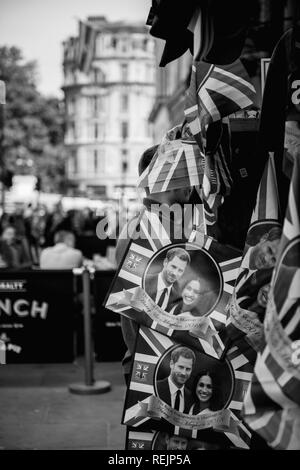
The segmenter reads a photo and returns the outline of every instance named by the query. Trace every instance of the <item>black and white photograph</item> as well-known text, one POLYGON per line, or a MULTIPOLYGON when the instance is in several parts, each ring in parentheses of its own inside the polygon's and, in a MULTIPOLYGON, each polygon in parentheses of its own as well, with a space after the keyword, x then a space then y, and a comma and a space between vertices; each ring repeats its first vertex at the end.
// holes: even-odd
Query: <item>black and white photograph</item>
POLYGON ((273 269, 275 265, 282 233, 282 228, 278 222, 266 221, 261 221, 254 224, 248 232, 244 255, 236 285, 236 297, 237 303, 242 309, 255 311, 259 316, 261 321, 263 321, 263 314, 267 305, 268 295, 273 269))
POLYGON ((126 443, 126 450, 150 450, 157 451, 155 450, 165 451, 176 450, 180 451, 199 450, 216 450, 221 449, 221 446, 215 443, 207 441, 203 441, 196 439, 190 439, 186 437, 162 431, 151 431, 145 432, 137 431, 132 428, 128 428, 126 443))
POLYGON ((244 394, 251 380, 253 369, 251 361, 251 349, 249 345, 235 346, 228 351, 225 360, 220 360, 176 342, 162 334, 145 327, 140 327, 131 377, 124 406, 123 423, 138 430, 157 430, 161 429, 172 434, 178 434, 189 439, 197 439, 218 444, 222 443, 223 448, 230 446, 241 448, 250 448, 251 434, 243 423, 240 412, 244 394))
POLYGON ((174 348, 165 355, 157 366, 155 381, 155 391, 156 395, 169 405, 181 412, 194 415, 211 411, 217 411, 223 409, 229 402, 233 391, 234 383, 234 375, 229 363, 225 361, 222 364, 215 359, 194 351, 187 347, 180 346, 174 348), (179 390, 178 396, 177 400, 177 390, 179 390))
POLYGON ((191 231, 189 241, 175 243, 165 231, 165 240, 149 239, 149 231, 154 228, 158 231, 164 227, 157 214, 145 211, 139 222, 140 238, 131 241, 106 299, 105 307, 138 323, 172 336, 176 339, 206 352, 214 357, 222 357, 227 339, 225 329, 228 313, 227 307, 233 290, 241 260, 241 252, 229 246, 219 244, 216 240, 196 230, 191 231))
POLYGON ((155 257, 151 259, 145 271, 143 282, 144 289, 149 296, 165 311, 174 315, 181 315, 185 317, 200 317, 208 315, 214 308, 217 304, 222 292, 223 282, 221 271, 218 265, 207 251, 201 250, 194 246, 178 244, 172 247, 160 250, 155 257))
POLYGON ((198 0, 178 2, 171 0, 0 0, 0 451, 30 450, 102 450, 103 464, 144 466, 139 459, 121 453, 140 449, 164 454, 197 450, 247 450, 300 449, 300 440, 286 431, 272 439, 266 422, 270 403, 280 403, 279 430, 292 420, 298 430, 298 404, 280 398, 300 396, 298 365, 300 337, 296 328, 299 296, 299 246, 300 62, 300 0, 198 0), (257 408, 249 406, 252 391, 266 382, 275 393, 257 408), (279 367, 260 363, 265 347, 280 355, 279 367))

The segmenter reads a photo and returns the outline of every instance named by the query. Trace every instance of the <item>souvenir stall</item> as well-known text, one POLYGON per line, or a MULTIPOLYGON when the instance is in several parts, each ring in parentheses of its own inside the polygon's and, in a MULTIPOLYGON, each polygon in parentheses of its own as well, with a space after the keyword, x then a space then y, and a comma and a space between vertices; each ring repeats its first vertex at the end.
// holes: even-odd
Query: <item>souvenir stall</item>
POLYGON ((162 67, 179 57, 189 48, 193 58, 182 123, 169 131, 161 141, 149 165, 140 176, 138 185, 151 195, 193 187, 199 200, 192 211, 161 212, 159 208, 143 209, 136 226, 138 236, 130 240, 105 302, 105 307, 137 323, 139 327, 122 420, 127 427, 127 449, 185 450, 202 449, 300 449, 300 265, 299 180, 300 115, 299 104, 300 28, 295 15, 293 28, 287 31, 278 42, 270 61, 260 111, 256 104, 256 90, 240 58, 247 31, 250 1, 188 1, 183 8, 168 0, 153 0, 147 21, 152 35, 166 41, 160 62, 162 67), (243 154, 238 177, 233 163, 235 146, 246 147, 243 141, 251 132, 255 146, 254 169, 243 164, 243 154), (240 240, 232 239, 229 231, 233 210, 230 201, 246 211, 240 221, 247 229, 240 240), (242 185, 243 174, 251 173, 251 185, 242 185), (163 287, 163 279, 168 280, 167 287, 163 287), (245 204, 235 199, 243 197, 245 204))

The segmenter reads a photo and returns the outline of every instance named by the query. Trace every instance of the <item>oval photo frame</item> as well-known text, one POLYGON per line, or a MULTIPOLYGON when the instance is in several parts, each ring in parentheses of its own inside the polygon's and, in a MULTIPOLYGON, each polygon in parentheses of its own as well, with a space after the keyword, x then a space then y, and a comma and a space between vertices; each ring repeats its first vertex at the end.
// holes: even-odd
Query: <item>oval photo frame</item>
POLYGON ((173 351, 187 349, 194 352, 196 360, 193 366, 190 377, 186 380, 186 384, 193 397, 196 398, 194 388, 200 378, 203 374, 203 371, 209 371, 214 378, 213 389, 215 386, 215 389, 212 396, 215 397, 214 409, 210 411, 218 411, 227 408, 231 401, 234 393, 235 385, 235 376, 230 362, 226 359, 222 361, 181 344, 182 345, 177 344, 166 350, 157 363, 154 372, 154 390, 155 394, 166 403, 170 405, 169 399, 166 402, 166 396, 162 396, 162 393, 158 392, 158 381, 162 386, 159 387, 162 391, 166 389, 163 383, 167 379, 170 374, 170 364, 173 351))
POLYGON ((222 273, 217 263, 208 251, 196 244, 188 242, 168 245, 157 251, 149 261, 144 273, 142 280, 142 285, 144 289, 154 301, 158 300, 156 294, 158 289, 158 285, 163 286, 169 285, 169 296, 165 310, 175 315, 188 312, 194 317, 208 316, 215 308, 218 304, 222 295, 223 289, 223 278, 222 273), (184 257, 188 257, 191 261, 184 261, 184 257))

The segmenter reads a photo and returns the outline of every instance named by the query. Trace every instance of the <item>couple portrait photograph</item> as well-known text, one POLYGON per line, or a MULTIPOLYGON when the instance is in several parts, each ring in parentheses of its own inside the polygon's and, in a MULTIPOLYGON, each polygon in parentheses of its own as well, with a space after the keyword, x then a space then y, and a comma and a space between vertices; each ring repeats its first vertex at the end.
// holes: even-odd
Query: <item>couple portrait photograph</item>
POLYGON ((209 253, 198 246, 187 243, 169 245, 158 252, 155 255, 150 261, 144 275, 143 284, 144 289, 154 302, 163 310, 168 313, 176 316, 180 315, 186 318, 201 317, 209 314, 218 303, 222 290, 222 278, 218 266, 209 253))
POLYGON ((156 395, 167 404, 176 410, 186 414, 195 415, 203 414, 220 410, 226 407, 230 401, 234 386, 234 379, 231 367, 227 361, 221 362, 209 356, 185 346, 176 346, 166 352, 157 366, 154 384, 156 395))
POLYGON ((270 221, 261 221, 254 223, 248 233, 244 256, 236 283, 236 301, 240 308, 256 312, 261 322, 263 321, 269 293, 272 272, 276 262, 282 231, 282 229, 278 222, 270 221))

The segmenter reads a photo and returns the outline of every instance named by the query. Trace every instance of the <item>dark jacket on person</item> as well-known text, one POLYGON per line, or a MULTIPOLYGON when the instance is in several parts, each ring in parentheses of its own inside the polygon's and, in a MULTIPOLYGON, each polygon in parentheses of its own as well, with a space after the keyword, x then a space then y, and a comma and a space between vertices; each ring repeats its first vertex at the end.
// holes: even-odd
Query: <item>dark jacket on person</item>
MULTIPOLYGON (((159 273, 158 273, 147 276, 145 280, 145 290, 150 297, 155 301, 157 292, 158 277, 159 273)), ((174 282, 171 289, 167 305, 165 309, 168 313, 170 311, 172 307, 178 304, 182 299, 179 291, 179 287, 177 282, 174 282)))
MULTIPOLYGON (((158 395, 162 400, 170 406, 171 406, 171 395, 169 386, 168 377, 166 378, 156 382, 158 383, 156 385, 158 395)), ((193 400, 192 393, 185 385, 184 390, 184 413, 188 413, 193 403, 193 400)))
POLYGON ((30 254, 29 249, 24 241, 20 239, 16 239, 12 244, 8 244, 5 240, 0 240, 0 252, 2 257, 8 268, 15 269, 29 268, 32 264, 32 260, 30 254))

